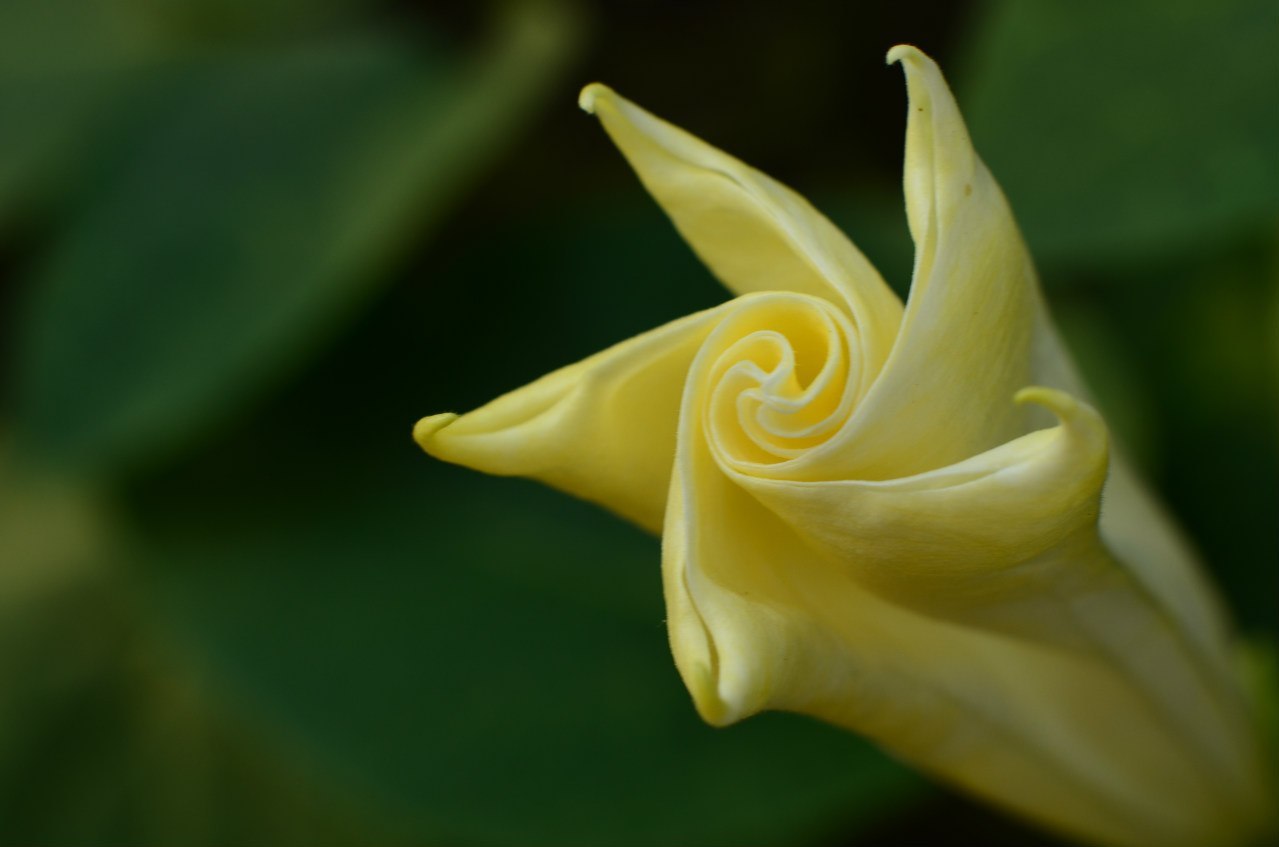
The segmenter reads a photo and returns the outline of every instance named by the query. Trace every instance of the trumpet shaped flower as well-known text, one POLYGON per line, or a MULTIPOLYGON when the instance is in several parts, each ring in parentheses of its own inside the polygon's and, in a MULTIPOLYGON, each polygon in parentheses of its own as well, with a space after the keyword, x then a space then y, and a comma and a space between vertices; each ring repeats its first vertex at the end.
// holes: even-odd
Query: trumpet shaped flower
POLYGON ((662 567, 671 649, 696 708, 708 723, 726 725, 769 708, 805 713, 864 734, 897 756, 1011 810, 1086 840, 1108 845, 1229 845, 1251 838, 1268 816, 1264 768, 1233 666, 1224 617, 1185 546, 1109 445, 1106 424, 1089 403, 1047 316, 1032 264, 1002 193, 974 151, 955 102, 936 64, 911 46, 888 53, 905 70, 909 99, 904 182, 907 220, 917 249, 910 295, 904 306, 851 241, 798 194, 597 84, 582 91, 581 106, 596 116, 688 243, 736 298, 616 345, 464 415, 441 414, 419 421, 414 436, 430 455, 493 474, 528 476, 604 506, 662 536, 662 567))

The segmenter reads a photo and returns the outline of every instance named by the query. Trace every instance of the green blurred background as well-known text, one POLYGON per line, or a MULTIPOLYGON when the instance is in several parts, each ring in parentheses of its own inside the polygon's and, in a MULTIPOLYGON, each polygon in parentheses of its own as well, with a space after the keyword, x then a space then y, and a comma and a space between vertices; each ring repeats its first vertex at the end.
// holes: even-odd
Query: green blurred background
POLYGON ((421 414, 470 408, 555 367, 726 296, 682 243, 593 120, 576 110, 578 87, 597 79, 794 186, 840 223, 904 295, 912 261, 899 190, 905 87, 882 57, 895 42, 915 42, 943 63, 969 119, 977 146, 1012 200, 1065 333, 1118 435, 1180 518, 1254 644, 1274 644, 1279 619, 1279 6, 1273 0, 846 3, 842 2, 402 2, 366 0, 2 0, 0 17, 0 843, 40 845, 460 845, 479 847, 753 847, 924 844, 1048 845, 1057 843, 914 776, 856 738, 792 715, 765 715, 724 731, 699 723, 668 657, 655 540, 599 511, 523 481, 489 479, 426 459, 408 437, 421 414))

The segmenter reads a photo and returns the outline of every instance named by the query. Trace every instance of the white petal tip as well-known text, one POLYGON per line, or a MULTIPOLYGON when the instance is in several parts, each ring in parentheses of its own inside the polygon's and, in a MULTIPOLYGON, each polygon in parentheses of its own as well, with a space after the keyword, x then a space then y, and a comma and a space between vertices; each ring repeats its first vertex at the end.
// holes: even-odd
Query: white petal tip
POLYGON ((443 413, 421 418, 414 427, 413 434, 414 439, 425 451, 430 452, 429 445, 433 437, 442 429, 458 418, 456 413, 443 413))
POLYGON ((908 61, 919 61, 927 58, 925 54, 916 47, 908 44, 900 44, 891 48, 886 55, 886 63, 890 65, 908 61))
POLYGON ((613 96, 612 90, 607 86, 600 83, 591 83, 584 87, 579 95, 578 104, 581 109, 589 114, 595 114, 596 100, 601 96, 606 97, 613 96))
POLYGON ((1014 396, 1014 402, 1019 405, 1034 404, 1041 405, 1063 416, 1068 414, 1078 406, 1078 401, 1067 393, 1057 390, 1039 386, 1029 386, 1018 391, 1014 396))
POLYGON ((1033 404, 1046 408, 1071 430, 1079 434, 1086 434, 1104 441, 1108 437, 1104 422, 1099 413, 1091 406, 1068 393, 1059 390, 1038 386, 1029 386, 1018 391, 1014 396, 1014 402, 1020 405, 1033 404))

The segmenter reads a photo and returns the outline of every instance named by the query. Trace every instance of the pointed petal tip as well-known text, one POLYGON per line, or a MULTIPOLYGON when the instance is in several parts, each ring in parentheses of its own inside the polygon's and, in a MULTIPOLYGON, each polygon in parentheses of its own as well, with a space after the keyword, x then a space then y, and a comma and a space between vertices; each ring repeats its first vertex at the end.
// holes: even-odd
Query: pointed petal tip
POLYGON ((1028 386, 1017 391, 1013 399, 1018 405, 1037 404, 1047 408, 1060 416, 1067 416, 1078 407, 1078 401, 1070 395, 1062 391, 1040 386, 1028 386))
POLYGON ((422 418, 415 424, 413 431, 413 437, 417 444, 429 453, 432 440, 439 431, 460 417, 454 413, 442 413, 422 418))
POLYGON ((890 49, 885 57, 887 65, 900 64, 908 79, 917 78, 938 80, 942 79, 941 72, 936 62, 926 53, 914 45, 906 44, 899 44, 890 49))
POLYGON ((1040 386, 1027 386, 1014 394, 1014 402, 1019 405, 1033 404, 1041 406, 1049 410, 1070 430, 1098 439, 1103 442, 1108 438, 1104 420, 1098 412, 1087 403, 1064 391, 1040 386))
POLYGON ((578 102, 579 107, 588 114, 594 114, 596 109, 596 102, 601 97, 611 97, 615 96, 611 88, 601 83, 595 82, 587 85, 580 91, 578 102))
POLYGON ((908 61, 916 61, 927 58, 926 54, 913 45, 907 44, 898 44, 891 48, 886 55, 886 64, 891 65, 908 61))

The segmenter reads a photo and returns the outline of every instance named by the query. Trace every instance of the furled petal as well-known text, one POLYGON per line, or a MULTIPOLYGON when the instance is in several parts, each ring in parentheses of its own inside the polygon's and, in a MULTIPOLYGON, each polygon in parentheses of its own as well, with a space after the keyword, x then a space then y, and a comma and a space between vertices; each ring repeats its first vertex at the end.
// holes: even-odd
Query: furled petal
POLYGON ((1183 746, 1197 750, 1197 767, 1238 798, 1242 808, 1257 808, 1260 768, 1246 716, 1218 671, 1185 643, 1183 635, 1103 545, 1096 528, 1107 464, 1107 430, 1095 411, 1060 391, 1039 388, 1021 391, 1019 400, 1045 405, 1061 418, 1058 427, 1033 432, 956 464, 918 475, 883 481, 793 481, 756 477, 744 471, 731 446, 713 441, 721 432, 707 424, 717 471, 749 494, 860 588, 894 604, 932 618, 1076 651, 1112 668, 1146 695, 1183 746))
POLYGON ((908 220, 917 248, 910 296, 894 346, 877 381, 841 435, 787 467, 772 468, 764 473, 795 479, 886 479, 916 474, 962 461, 1030 430, 1028 415, 1009 401, 1015 392, 1031 383, 1030 350, 1038 297, 1033 268, 1002 193, 973 151, 957 107, 936 64, 913 47, 900 46, 889 53, 890 60, 903 63, 909 92, 905 173, 908 220))
POLYGON ((695 251, 725 285, 738 294, 759 291, 790 291, 811 295, 845 307, 856 328, 858 355, 869 379, 876 375, 896 336, 902 304, 873 267, 843 233, 799 195, 769 177, 640 108, 599 83, 584 88, 580 101, 583 109, 595 113, 645 185, 695 251))
POLYGON ((1073 647, 1082 643, 1072 622, 1053 612, 1063 569, 1073 569, 1069 582, 1078 587, 1090 582, 1075 561, 1095 543, 1095 528, 1107 463, 1107 433, 1098 413, 1063 393, 1045 389, 1026 389, 1018 398, 1048 406, 1062 419, 1058 427, 1036 431, 949 466, 890 480, 793 481, 754 476, 725 444, 711 444, 722 471, 844 568, 863 586, 899 604, 929 614, 1025 635, 1036 633, 1045 640, 1073 647))
POLYGON ((673 322, 552 373, 465 415, 439 414, 420 420, 413 435, 424 450, 437 458, 492 474, 527 476, 606 507, 654 532, 660 531, 671 474, 678 409, 685 373, 701 342, 730 303, 673 322))
MULTIPOLYGON (((738 305, 705 341, 685 388, 675 470, 663 544, 663 569, 672 652, 700 712, 708 721, 722 725, 768 708, 810 713, 868 735, 915 764, 1056 827, 1110 844, 1210 844, 1239 815, 1180 739, 1181 727, 1156 708, 1114 665, 1083 652, 1003 636, 912 611, 865 589, 858 579, 859 562, 829 556, 774 511, 758 490, 727 474, 707 436, 727 371, 722 360, 744 351, 741 333, 753 323, 789 304, 783 299, 762 298, 738 305)), ((930 520, 939 520, 942 538, 934 538, 933 557, 944 559, 944 541, 982 543, 946 521, 948 511, 973 513, 981 506, 964 498, 965 486, 984 487, 997 509, 1014 510, 1019 477, 1081 457, 1097 463, 1096 431, 1083 408, 1066 411, 1086 417, 1076 428, 1039 433, 928 479, 902 480, 870 522, 885 530, 928 533, 930 520), (909 508, 935 503, 913 524, 909 508)), ((938 588, 952 581, 972 599, 977 587, 940 571, 961 561, 914 561, 908 555, 897 564, 938 588)), ((911 545, 916 539, 857 538, 862 547, 911 545)), ((1075 518, 1040 514, 1051 535, 1075 518)), ((820 508, 840 509, 835 492, 820 508)), ((848 506, 877 505, 868 494, 848 506)), ((1094 469, 1091 485, 1093 511, 1099 472, 1094 469)))
MULTIPOLYGON (((885 479, 951 464, 1027 431, 1036 422, 1006 400, 1025 385, 1039 384, 1087 398, 1042 303, 1034 270, 1005 198, 974 150, 956 103, 935 63, 915 48, 903 45, 890 50, 889 61, 903 64, 910 98, 904 176, 908 222, 916 244, 916 268, 901 330, 879 380, 839 438, 789 468, 775 469, 790 478, 814 478, 811 465, 821 465, 824 478, 885 479)), ((1113 459, 1101 519, 1102 535, 1115 557, 1173 619, 1227 688, 1231 685, 1227 630, 1219 604, 1184 540, 1141 486, 1121 454, 1113 459)))
MULTIPOLYGON (((913 47, 899 46, 889 52, 889 60, 903 63, 910 97, 904 182, 909 225, 916 242, 916 269, 900 335, 879 382, 859 409, 850 438, 861 456, 883 449, 896 458, 911 452, 919 442, 911 440, 908 386, 927 395, 930 411, 955 425, 934 428, 929 451, 950 462, 992 445, 987 439, 1016 434, 1034 423, 1001 399, 1027 384, 1043 384, 1082 398, 1087 396, 1041 302, 1033 266, 1003 195, 973 149, 955 101, 935 63, 913 47)), ((1102 535, 1117 561, 1156 601, 1155 605, 1174 619, 1205 667, 1228 691, 1234 684, 1223 613, 1189 548, 1119 455, 1112 462, 1100 518, 1102 535)))

